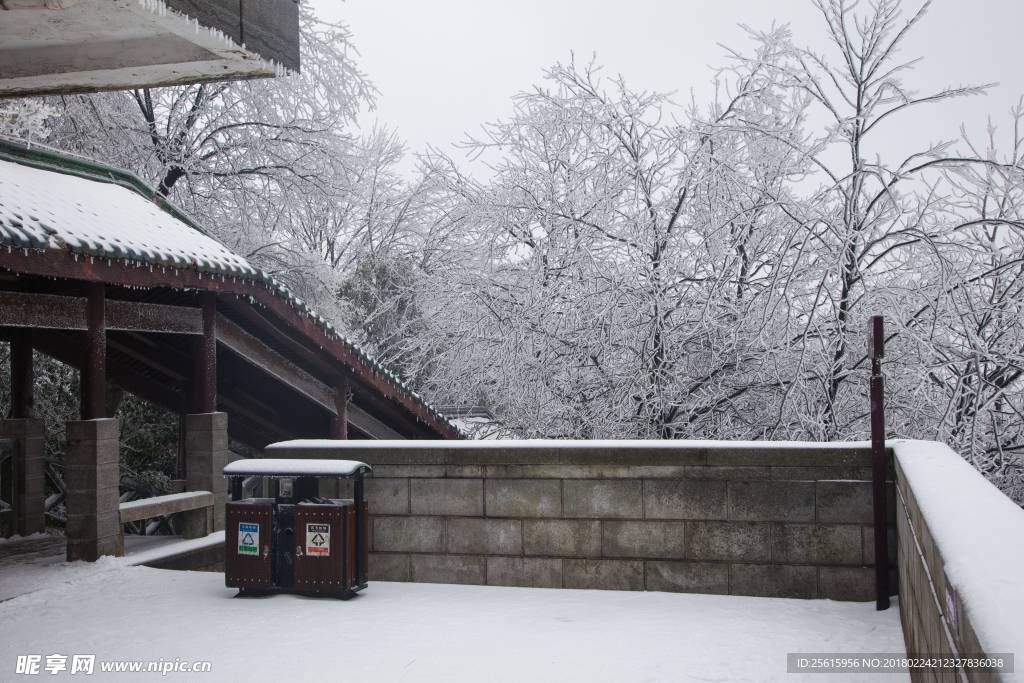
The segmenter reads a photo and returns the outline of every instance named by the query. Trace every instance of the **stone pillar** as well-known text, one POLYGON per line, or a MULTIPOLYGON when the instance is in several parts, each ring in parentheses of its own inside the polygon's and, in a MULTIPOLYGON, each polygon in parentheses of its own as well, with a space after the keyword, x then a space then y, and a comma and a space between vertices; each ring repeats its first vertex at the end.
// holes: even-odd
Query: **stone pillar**
POLYGON ((67 560, 72 561, 79 560, 94 561, 103 555, 123 556, 123 546, 119 510, 119 424, 117 419, 103 418, 67 422, 66 480, 67 492, 67 560))
MULTIPOLYGON (((227 431, 228 417, 226 413, 220 412, 192 414, 186 416, 186 491, 208 491, 214 493, 213 528, 206 533, 225 529, 225 507, 228 496, 228 482, 222 474, 223 468, 229 461, 228 435, 227 431)), ((195 537, 198 532, 187 518, 186 521, 185 537, 195 537)))
POLYGON ((14 529, 15 534, 24 536, 45 531, 45 426, 43 420, 31 418, 0 420, 0 438, 11 439, 17 441, 13 471, 16 490, 17 507, 14 511, 16 518, 14 529))

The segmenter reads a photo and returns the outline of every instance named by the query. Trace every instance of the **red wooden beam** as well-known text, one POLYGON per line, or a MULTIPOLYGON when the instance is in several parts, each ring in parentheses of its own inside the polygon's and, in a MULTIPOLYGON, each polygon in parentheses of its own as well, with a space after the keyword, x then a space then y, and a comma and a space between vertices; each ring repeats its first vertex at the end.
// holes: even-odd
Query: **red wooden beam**
MULTIPOLYGON (((263 315, 259 309, 239 297, 226 296, 221 299, 234 310, 321 372, 334 379, 335 384, 343 380, 349 382, 349 394, 360 397, 394 422, 395 426, 406 430, 413 435, 429 434, 429 427, 420 423, 395 401, 386 398, 380 400, 375 396, 373 387, 362 382, 361 377, 350 368, 336 359, 319 355, 301 340, 294 338, 263 315)), ((375 425, 369 424, 360 428, 360 433, 371 435, 380 431, 375 425)), ((342 432, 336 424, 331 433, 337 434, 342 432)), ((348 424, 353 425, 352 416, 348 415, 348 424)), ((332 412, 332 420, 336 420, 337 411, 332 412)), ((377 436, 373 438, 391 438, 381 436, 377 436)))
POLYGON ((329 412, 335 412, 335 391, 267 346, 262 342, 222 315, 218 315, 216 326, 217 341, 233 353, 329 412))
POLYGON ((216 303, 216 294, 212 292, 201 292, 199 297, 202 308, 202 317, 203 335, 195 339, 195 374, 196 406, 199 413, 216 413, 217 389, 216 358, 217 324, 216 303))
MULTIPOLYGON (((88 330, 87 310, 88 300, 83 297, 0 291, 0 326, 70 330, 88 330)), ((105 299, 104 324, 107 330, 185 334, 203 334, 203 323, 201 311, 190 307, 105 299)))
POLYGON ((331 438, 344 440, 347 439, 347 433, 348 419, 347 415, 348 401, 348 393, 349 389, 347 380, 342 379, 336 384, 335 391, 335 399, 336 411, 331 417, 331 438))
POLYGON ((10 348, 12 403, 11 409, 13 418, 31 418, 35 416, 34 405, 34 374, 32 340, 32 331, 28 329, 18 329, 14 333, 10 348))
MULTIPOLYGON (((167 410, 178 413, 184 412, 185 404, 183 395, 175 390, 135 372, 121 364, 108 359, 106 363, 107 379, 128 392, 167 410)), ((35 348, 41 352, 65 364, 80 370, 85 360, 82 345, 61 332, 37 330, 33 336, 35 348)))
POLYGON ((104 283, 100 282, 88 282, 87 320, 88 326, 81 373, 81 420, 102 419, 106 417, 106 362, 105 303, 104 283))
POLYGON ((138 336, 132 333, 112 334, 108 332, 107 339, 108 348, 116 350, 154 369, 176 381, 181 381, 190 378, 193 370, 191 358, 169 347, 138 336))
POLYGON ((219 393, 217 398, 218 404, 222 405, 227 408, 229 412, 236 412, 256 422, 286 440, 300 438, 294 433, 281 427, 278 421, 276 421, 271 417, 265 416, 240 402, 240 400, 235 400, 224 393, 219 393))

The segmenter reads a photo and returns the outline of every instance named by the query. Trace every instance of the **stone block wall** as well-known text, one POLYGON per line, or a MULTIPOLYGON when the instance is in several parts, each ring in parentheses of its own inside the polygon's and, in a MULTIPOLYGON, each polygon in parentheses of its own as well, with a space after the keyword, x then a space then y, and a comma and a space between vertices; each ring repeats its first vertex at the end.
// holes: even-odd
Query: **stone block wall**
MULTIPOLYGON (((951 585, 945 571, 946 562, 933 535, 929 520, 923 513, 900 460, 900 448, 896 447, 896 464, 900 610, 907 652, 912 656, 926 659, 963 657, 984 659, 1004 656, 984 644, 977 633, 986 631, 989 639, 996 635, 1006 641, 1020 642, 1020 625, 1016 632, 986 621, 986 613, 974 614, 965 606, 958 590, 949 593, 951 585)), ((1008 680, 992 669, 978 668, 951 669, 917 668, 909 672, 913 683, 976 683, 1008 680)), ((1001 607, 1012 613, 1014 605, 1022 604, 1020 583, 981 579, 985 593, 995 596, 1001 607)), ((961 506, 964 500, 950 501, 951 508, 959 515, 969 518, 973 528, 978 523, 1000 523, 998 517, 1007 511, 994 506, 995 514, 988 516, 991 501, 980 495, 974 502, 979 503, 974 510, 964 510, 961 506)), ((951 537, 956 545, 967 546, 971 540, 960 536, 956 529, 946 529, 947 544, 951 537)), ((968 550, 967 552, 983 573, 989 561, 968 550)), ((965 479, 950 477, 943 485, 950 489, 958 489, 965 479)), ((1012 555, 1007 564, 1008 573, 1020 575, 1021 565, 1012 563, 1012 555)), ((1009 505, 1011 514, 1017 516, 1017 530, 1021 529, 1019 508, 1009 505)), ((999 538, 1009 546, 1020 540, 1018 535, 999 538)), ((982 553, 1001 553, 997 546, 982 548, 982 553)), ((952 498, 934 490, 927 493, 934 497, 939 494, 946 501, 952 498)), ((980 474, 970 470, 970 478, 981 480, 980 474)), ((960 460, 960 456, 948 451, 948 457, 960 460)), ((983 480, 979 486, 996 489, 983 480)), ((970 482, 976 491, 979 482, 970 482)))
POLYGON ((97 419, 82 421, 70 421, 66 423, 67 439, 65 484, 67 488, 67 561, 94 561, 103 555, 123 556, 119 503, 119 422, 115 419, 97 419))
POLYGON ((190 414, 185 416, 186 450, 186 487, 188 491, 208 491, 214 494, 214 504, 212 514, 212 529, 203 524, 197 526, 189 524, 184 531, 185 538, 197 538, 225 528, 225 508, 228 498, 228 482, 221 472, 231 459, 227 431, 228 417, 225 412, 190 414))
MULTIPOLYGON (((507 444, 433 446, 421 442, 409 447, 373 447, 347 453, 374 467, 365 484, 370 508, 370 580, 685 592, 866 601, 874 600, 873 539, 869 449, 865 444, 837 445, 784 444, 771 448, 735 444, 639 442, 567 443, 559 448, 548 442, 511 442, 507 444)), ((896 562, 895 505, 890 508, 891 564, 896 562)))

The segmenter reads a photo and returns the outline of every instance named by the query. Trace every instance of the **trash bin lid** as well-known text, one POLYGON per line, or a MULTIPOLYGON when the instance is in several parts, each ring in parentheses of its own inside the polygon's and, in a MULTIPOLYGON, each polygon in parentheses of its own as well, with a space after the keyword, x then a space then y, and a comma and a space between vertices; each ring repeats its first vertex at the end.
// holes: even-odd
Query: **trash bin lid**
POLYGON ((234 461, 223 468, 223 475, 228 476, 304 477, 351 477, 371 472, 371 467, 363 462, 347 460, 298 459, 244 459, 234 461))

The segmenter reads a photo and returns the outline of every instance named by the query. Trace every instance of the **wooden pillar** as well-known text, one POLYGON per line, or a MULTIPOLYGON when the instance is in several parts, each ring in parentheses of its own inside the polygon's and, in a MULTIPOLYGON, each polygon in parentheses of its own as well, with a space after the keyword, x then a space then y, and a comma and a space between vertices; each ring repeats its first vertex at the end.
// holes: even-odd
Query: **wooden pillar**
POLYGON ((341 378, 336 382, 335 403, 337 415, 331 415, 331 438, 336 439, 343 440, 347 439, 347 413, 348 393, 349 387, 347 379, 341 378))
POLYGON ((15 330, 10 347, 12 402, 12 417, 18 419, 35 417, 34 400, 34 373, 31 329, 20 328, 15 330))
POLYGON ((203 336, 195 340, 195 401, 197 413, 213 413, 217 411, 216 363, 216 294, 212 292, 200 292, 199 298, 202 307, 203 323, 203 336))
POLYGON ((104 283, 90 282, 87 286, 87 325, 86 340, 81 379, 81 420, 106 419, 106 386, 105 365, 106 353, 105 330, 105 306, 104 283))

